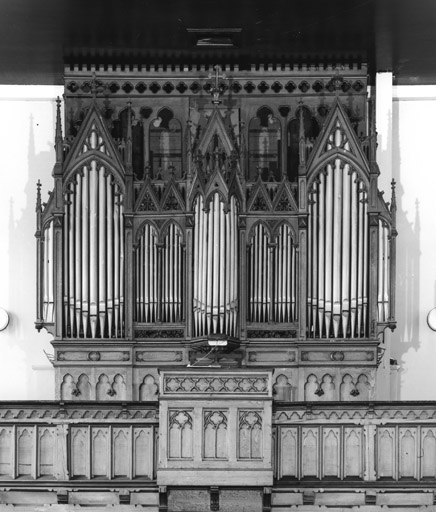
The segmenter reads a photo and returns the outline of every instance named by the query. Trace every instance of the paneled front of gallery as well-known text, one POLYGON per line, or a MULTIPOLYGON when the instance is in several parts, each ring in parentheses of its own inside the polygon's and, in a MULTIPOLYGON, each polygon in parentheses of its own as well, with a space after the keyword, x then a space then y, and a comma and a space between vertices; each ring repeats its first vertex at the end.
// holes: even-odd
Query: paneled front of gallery
POLYGON ((0 403, 0 502, 13 510, 145 510, 156 512, 270 512, 332 510, 355 507, 374 512, 384 506, 433 509, 436 471, 436 411, 430 403, 381 401, 379 370, 385 351, 385 332, 395 329, 396 198, 394 181, 390 191, 380 191, 375 112, 377 93, 364 64, 330 65, 214 65, 118 66, 93 64, 66 66, 64 100, 58 100, 53 182, 37 184, 36 219, 37 329, 46 329, 53 337, 56 401, 0 403))

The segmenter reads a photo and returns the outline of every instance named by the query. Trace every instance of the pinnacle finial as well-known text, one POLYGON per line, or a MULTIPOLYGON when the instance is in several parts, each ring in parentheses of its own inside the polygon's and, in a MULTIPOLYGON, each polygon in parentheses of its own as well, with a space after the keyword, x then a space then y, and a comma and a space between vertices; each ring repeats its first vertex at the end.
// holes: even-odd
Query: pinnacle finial
POLYGON ((39 179, 38 178, 37 185, 37 193, 36 206, 36 210, 37 212, 42 210, 41 195, 41 183, 39 179))
POLYGON ((56 124, 55 139, 55 143, 56 159, 57 163, 62 163, 63 159, 63 140, 62 133, 61 110, 61 100, 59 95, 56 100, 56 124))

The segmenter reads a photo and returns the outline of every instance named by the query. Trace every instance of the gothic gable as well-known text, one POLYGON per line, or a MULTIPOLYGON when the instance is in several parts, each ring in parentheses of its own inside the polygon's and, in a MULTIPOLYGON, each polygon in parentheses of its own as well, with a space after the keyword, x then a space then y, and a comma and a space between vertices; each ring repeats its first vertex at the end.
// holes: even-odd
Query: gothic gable
POLYGON ((322 131, 316 142, 307 162, 307 167, 310 175, 314 174, 334 159, 339 157, 346 161, 353 167, 363 170, 367 179, 370 171, 368 161, 363 151, 361 144, 356 135, 352 127, 349 119, 340 102, 336 100, 325 123, 322 131))
POLYGON ((93 104, 84 120, 68 154, 64 163, 65 175, 67 176, 78 168, 86 164, 92 160, 97 160, 109 167, 122 178, 121 174, 124 168, 118 151, 115 146, 107 128, 95 104, 93 104))

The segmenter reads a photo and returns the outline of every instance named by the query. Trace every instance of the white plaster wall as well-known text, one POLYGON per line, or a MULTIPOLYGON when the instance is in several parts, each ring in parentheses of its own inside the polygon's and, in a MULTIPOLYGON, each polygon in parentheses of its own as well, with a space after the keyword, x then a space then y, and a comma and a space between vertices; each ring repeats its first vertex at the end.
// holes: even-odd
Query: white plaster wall
POLYGON ((31 399, 50 399, 54 397, 54 376, 50 378, 52 371, 44 351, 51 353, 50 336, 44 331, 38 334, 34 327, 35 316, 36 250, 34 234, 36 229, 35 216, 36 182, 41 179, 43 186, 43 200, 47 200, 47 190, 52 187, 51 174, 54 160, 55 98, 62 95, 62 87, 42 86, 0 86, 0 130, 1 152, 0 189, 0 305, 10 313, 10 323, 6 330, 0 332, 0 400, 31 399))
POLYGON ((393 177, 397 183, 397 227, 399 234, 397 240, 397 316, 398 326, 395 332, 388 336, 388 353, 399 365, 399 378, 396 371, 392 372, 392 379, 398 379, 398 383, 392 382, 391 397, 403 400, 436 400, 436 387, 434 383, 436 356, 436 333, 429 329, 426 319, 428 313, 436 304, 436 133, 433 126, 436 118, 436 86, 390 86, 391 73, 384 73, 377 76, 377 99, 378 161, 381 170, 380 187, 386 190, 386 196, 390 198, 389 183, 393 177))

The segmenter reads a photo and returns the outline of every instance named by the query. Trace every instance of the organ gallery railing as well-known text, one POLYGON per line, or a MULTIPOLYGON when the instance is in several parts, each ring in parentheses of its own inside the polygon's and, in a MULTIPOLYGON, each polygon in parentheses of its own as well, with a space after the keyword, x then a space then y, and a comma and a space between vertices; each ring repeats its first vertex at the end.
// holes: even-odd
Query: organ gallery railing
MULTIPOLYGON (((348 480, 371 482, 383 481, 384 487, 407 481, 425 486, 436 478, 436 404, 432 402, 396 402, 328 403, 300 402, 291 404, 277 403, 273 410, 273 465, 275 480, 283 483, 302 480, 341 489, 341 481, 346 487, 348 480)), ((16 481, 29 480, 97 480, 103 478, 111 480, 154 480, 156 474, 159 423, 156 404, 110 402, 110 407, 94 402, 3 402, 0 406, 0 480, 16 481)), ((206 462, 212 453, 216 453, 217 436, 211 436, 206 424, 201 443, 205 445, 203 457, 206 462)))
POLYGON ((111 403, 111 407, 99 406, 96 402, 78 405, 59 402, 23 402, 12 404, 2 403, 0 409, 0 480, 31 479, 59 480, 86 479, 132 479, 154 480, 156 471, 156 438, 158 430, 157 407, 131 404, 111 403))
POLYGON ((321 407, 314 403, 283 405, 277 405, 273 418, 275 451, 275 477, 279 480, 302 480, 335 481, 333 485, 338 486, 340 481, 352 479, 370 482, 382 480, 386 483, 407 480, 425 483, 436 477, 436 411, 434 403, 401 402, 395 403, 374 402, 357 404, 331 403, 321 407))

